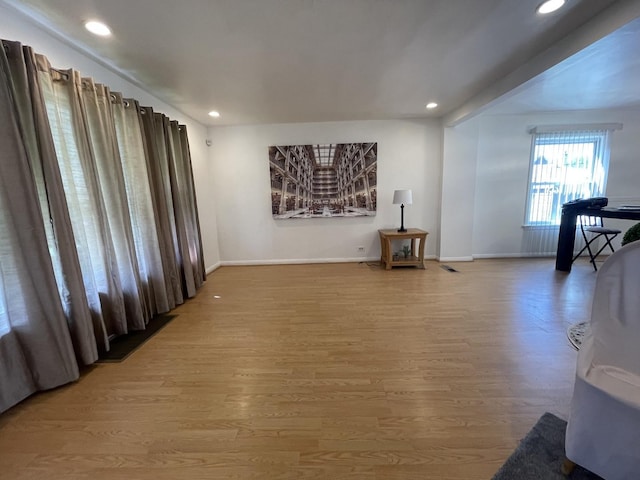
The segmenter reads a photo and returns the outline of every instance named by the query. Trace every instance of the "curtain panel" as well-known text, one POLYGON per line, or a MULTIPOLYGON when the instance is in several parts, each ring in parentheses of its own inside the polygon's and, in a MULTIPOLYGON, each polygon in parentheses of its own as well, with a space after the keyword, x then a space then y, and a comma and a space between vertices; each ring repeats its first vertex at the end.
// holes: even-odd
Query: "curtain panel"
POLYGON ((35 391, 51 388, 78 379, 79 366, 94 363, 101 352, 108 351, 113 337, 144 328, 155 314, 167 312, 194 295, 205 279, 200 232, 186 128, 147 107, 143 107, 74 70, 56 70, 45 58, 17 42, 2 41, 0 66, 0 413, 35 391))

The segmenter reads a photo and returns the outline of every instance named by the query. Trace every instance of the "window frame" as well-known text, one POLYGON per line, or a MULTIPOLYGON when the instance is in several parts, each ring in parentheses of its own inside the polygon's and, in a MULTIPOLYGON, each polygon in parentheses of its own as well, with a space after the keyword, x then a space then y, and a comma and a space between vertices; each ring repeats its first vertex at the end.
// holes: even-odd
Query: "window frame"
POLYGON ((559 193, 563 192, 563 187, 568 185, 566 182, 534 182, 534 172, 537 156, 537 148, 546 145, 573 145, 585 143, 593 143, 592 152, 589 164, 589 181, 581 185, 574 195, 560 195, 563 204, 569 201, 584 197, 581 193, 588 189, 590 197, 595 196, 603 196, 606 188, 609 164, 610 148, 610 131, 622 128, 621 124, 609 124, 590 128, 584 126, 548 127, 534 127, 528 131, 532 134, 529 158, 529 167, 523 223, 524 228, 558 228, 561 220, 561 206, 551 204, 551 218, 539 221, 532 221, 532 209, 535 203, 533 198, 535 186, 548 183, 551 188, 559 188, 559 193), (599 163, 604 174, 597 184, 594 173, 599 163))

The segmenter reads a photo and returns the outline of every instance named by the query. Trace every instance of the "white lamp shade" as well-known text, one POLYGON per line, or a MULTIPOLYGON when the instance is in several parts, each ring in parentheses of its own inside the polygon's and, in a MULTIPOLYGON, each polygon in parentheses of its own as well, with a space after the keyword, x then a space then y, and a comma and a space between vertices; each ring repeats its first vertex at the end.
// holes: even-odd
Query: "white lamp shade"
POLYGON ((401 204, 408 205, 412 204, 412 190, 395 190, 393 198, 393 204, 401 204))

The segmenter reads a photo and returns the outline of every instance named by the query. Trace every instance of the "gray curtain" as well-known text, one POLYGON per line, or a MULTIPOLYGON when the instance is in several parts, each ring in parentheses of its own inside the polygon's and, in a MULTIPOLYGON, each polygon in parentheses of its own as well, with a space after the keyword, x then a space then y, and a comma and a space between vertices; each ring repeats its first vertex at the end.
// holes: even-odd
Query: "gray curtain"
POLYGON ((16 106, 22 134, 22 139, 34 177, 39 202, 43 218, 48 220, 43 223, 61 300, 68 321, 74 348, 81 364, 92 364, 98 357, 95 338, 96 332, 100 332, 100 323, 95 325, 99 328, 94 331, 94 324, 85 293, 79 261, 77 254, 61 178, 44 102, 37 78, 35 63, 35 56, 31 48, 22 46, 17 42, 4 41, 3 44, 10 73, 12 92, 16 106))
POLYGON ((108 350, 108 336, 127 333, 127 328, 123 324, 126 314, 121 283, 116 260, 116 254, 109 228, 104 201, 93 150, 84 121, 79 98, 80 76, 74 70, 62 71, 52 70, 45 57, 38 56, 38 79, 42 89, 50 125, 52 131, 70 216, 85 287, 90 307, 106 333, 105 342, 98 347, 108 350))
POLYGON ((124 174, 117 139, 109 89, 103 85, 95 84, 91 78, 83 78, 73 85, 80 103, 80 108, 93 154, 92 161, 97 168, 97 178, 105 209, 105 215, 108 227, 108 233, 112 241, 115 263, 122 290, 122 299, 125 309, 125 318, 118 320, 115 333, 119 334, 134 330, 143 330, 150 316, 144 297, 139 272, 130 212, 124 180, 124 174))
POLYGON ((180 187, 181 193, 184 198, 185 212, 185 223, 184 227, 188 238, 189 259, 191 263, 196 288, 200 287, 206 278, 200 229, 195 190, 193 182, 193 174, 186 127, 173 122, 171 123, 177 128, 180 147, 180 156, 174 156, 174 159, 179 158, 176 168, 181 170, 180 176, 181 180, 178 184, 180 187))
POLYGON ((39 389, 52 388, 78 378, 78 368, 64 309, 61 303, 51 258, 35 179, 25 145, 31 140, 22 128, 14 93, 15 89, 6 52, 8 48, 3 48, 0 54, 0 288, 0 412, 39 389))
POLYGON ((78 365, 94 363, 100 351, 108 351, 112 337, 144 329, 154 314, 166 312, 193 295, 205 279, 202 247, 186 128, 98 83, 74 70, 55 70, 48 60, 16 42, 2 41, 0 100, 0 412, 37 390, 55 387, 78 378, 78 365))
POLYGON ((132 222, 132 226, 138 263, 147 309, 154 314, 166 312, 175 306, 175 301, 170 301, 168 293, 170 283, 165 276, 165 266, 162 258, 160 229, 158 225, 158 216, 154 208, 153 195, 153 181, 148 164, 142 128, 142 121, 138 102, 133 99, 124 99, 120 93, 114 92, 111 96, 114 120, 121 157, 129 160, 123 164, 125 186, 132 222))
POLYGON ((158 218, 158 224, 163 234, 160 240, 160 246, 166 271, 169 299, 175 304, 183 303, 184 297, 179 266, 179 257, 176 253, 178 248, 178 239, 176 225, 176 218, 174 210, 168 160, 168 141, 165 130, 164 123, 165 118, 162 114, 154 113, 151 107, 141 107, 141 113, 149 161, 148 165, 150 173, 153 192, 153 199, 158 218))
POLYGON ((187 176, 190 172, 190 165, 185 158, 178 123, 174 121, 170 121, 165 117, 163 123, 167 130, 167 136, 169 144, 169 169, 176 226, 177 240, 176 254, 178 263, 182 268, 182 281, 189 297, 194 296, 202 281, 202 276, 199 270, 198 258, 199 254, 199 245, 196 239, 197 231, 197 226, 192 214, 192 187, 187 180, 187 176))

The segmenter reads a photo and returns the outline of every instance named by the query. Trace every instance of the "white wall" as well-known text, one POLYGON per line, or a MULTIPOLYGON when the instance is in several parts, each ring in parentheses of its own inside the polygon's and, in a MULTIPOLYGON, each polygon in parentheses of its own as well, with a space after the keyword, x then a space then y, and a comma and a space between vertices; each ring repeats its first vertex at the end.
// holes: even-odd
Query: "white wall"
MULTIPOLYGON (((640 134, 640 111, 636 110, 493 116, 486 114, 455 127, 443 129, 436 121, 425 120, 352 122, 207 128, 164 102, 25 20, 19 13, 0 4, 0 38, 18 41, 47 56, 56 68, 74 68, 104 84, 187 125, 191 150, 206 266, 210 270, 222 262, 247 263, 371 259, 379 257, 377 229, 398 227, 399 207, 391 204, 393 189, 412 188, 415 203, 405 208, 405 225, 429 230, 426 253, 444 260, 461 260, 485 256, 519 256, 528 254, 533 244, 546 240, 553 242, 555 234, 522 229, 531 138, 527 126, 542 124, 622 122, 624 130, 614 132, 607 193, 611 205, 640 202, 640 164, 637 153, 640 134), (271 216, 267 147, 271 145, 378 141, 378 214, 370 218, 274 220, 271 216), (357 252, 357 246, 365 246, 365 254, 357 252), (212 147, 205 146, 207 137, 213 141, 212 147)), ((610 220, 608 224, 626 231, 631 222, 610 220)))
POLYGON ((212 127, 209 134, 212 141, 213 183, 216 193, 216 202, 221 257, 224 263, 235 264, 372 259, 379 258, 380 250, 377 230, 381 228, 399 228, 400 207, 392 204, 393 190, 398 189, 412 189, 414 204, 405 207, 405 226, 426 229, 430 234, 427 239, 426 255, 435 256, 435 239, 439 234, 438 222, 440 169, 440 127, 438 122, 427 120, 335 122, 306 124, 212 127), (273 219, 271 212, 270 179, 268 147, 272 145, 283 145, 352 142, 378 142, 377 199, 377 215, 373 217, 293 219, 273 219), (366 250, 363 255, 356 250, 363 245, 366 250))
MULTIPOLYGON (((543 125, 593 123, 623 123, 623 129, 613 132, 607 194, 611 206, 640 203, 640 162, 638 158, 640 131, 640 110, 620 110, 613 111, 560 112, 524 115, 487 115, 479 117, 480 126, 479 130, 473 225, 473 242, 472 251, 474 256, 526 256, 539 244, 546 242, 551 245, 550 253, 554 253, 557 242, 557 230, 548 232, 523 229, 531 143, 531 136, 527 131, 530 126, 543 125)), ((632 222, 612 219, 606 221, 608 226, 620 228, 623 232, 631 226, 632 222)))
POLYGON ((472 120, 455 127, 446 127, 443 131, 443 141, 442 160, 443 164, 441 204, 441 233, 439 251, 439 261, 468 261, 472 260, 471 252, 474 233, 473 228, 475 185, 478 142, 478 126, 476 120, 472 120))
POLYGON ((33 47, 35 52, 45 55, 56 69, 74 68, 86 76, 91 76, 98 82, 108 86, 114 91, 122 92, 125 97, 137 99, 143 105, 153 107, 154 111, 160 112, 187 126, 198 204, 203 241, 203 247, 206 267, 210 267, 218 263, 220 259, 217 240, 217 226, 214 210, 215 198, 210 186, 209 150, 205 143, 207 136, 207 127, 189 117, 137 86, 45 32, 42 28, 35 26, 24 19, 22 15, 0 4, 0 38, 17 42, 33 47))

